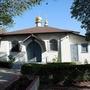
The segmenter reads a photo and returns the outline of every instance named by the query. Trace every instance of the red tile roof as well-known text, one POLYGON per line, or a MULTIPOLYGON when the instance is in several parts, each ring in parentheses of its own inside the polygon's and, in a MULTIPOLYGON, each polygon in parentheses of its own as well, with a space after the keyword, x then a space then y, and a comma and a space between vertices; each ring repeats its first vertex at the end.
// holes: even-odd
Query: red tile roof
POLYGON ((15 31, 6 33, 9 35, 13 35, 11 34, 15 35, 28 34, 35 34, 48 33, 56 33, 67 32, 68 33, 69 32, 76 33, 78 32, 68 30, 55 28, 51 27, 35 27, 31 28, 20 30, 15 31))

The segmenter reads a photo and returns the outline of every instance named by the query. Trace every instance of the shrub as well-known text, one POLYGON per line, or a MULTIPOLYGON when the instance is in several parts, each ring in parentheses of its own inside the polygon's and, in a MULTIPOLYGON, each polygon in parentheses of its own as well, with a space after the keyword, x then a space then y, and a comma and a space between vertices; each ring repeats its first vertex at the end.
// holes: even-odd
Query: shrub
POLYGON ((9 55, 8 57, 10 62, 13 63, 15 61, 15 57, 13 55, 9 55))
POLYGON ((56 84, 57 83, 61 81, 65 81, 64 82, 63 84, 67 85, 68 84, 72 84, 73 82, 73 81, 77 80, 75 81, 80 80, 90 80, 90 66, 89 64, 81 65, 74 65, 70 63, 50 63, 46 64, 26 64, 21 67, 21 73, 24 74, 35 75, 39 75, 40 79, 41 82, 45 83, 49 83, 51 82, 56 84))
POLYGON ((5 68, 11 68, 12 66, 12 62, 8 61, 0 61, 0 67, 5 68))

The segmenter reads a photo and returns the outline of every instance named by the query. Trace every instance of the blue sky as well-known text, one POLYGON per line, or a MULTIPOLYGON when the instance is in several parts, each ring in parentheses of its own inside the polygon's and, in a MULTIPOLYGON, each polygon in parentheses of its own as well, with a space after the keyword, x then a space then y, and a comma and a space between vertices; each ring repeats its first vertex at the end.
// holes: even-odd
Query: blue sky
POLYGON ((13 27, 10 28, 9 31, 18 30, 20 30, 26 28, 30 28, 35 26, 35 17, 37 16, 41 16, 44 21, 46 17, 48 20, 48 22, 49 26, 59 28, 70 30, 78 31, 82 34, 86 33, 85 32, 85 30, 83 29, 81 29, 80 24, 81 26, 80 22, 77 22, 77 20, 71 18, 70 9, 70 8, 72 4, 73 0, 46 0, 48 3, 48 5, 46 5, 46 2, 44 2, 39 6, 33 7, 33 8, 26 11, 20 16, 18 16, 14 18, 15 24, 14 23, 13 27))

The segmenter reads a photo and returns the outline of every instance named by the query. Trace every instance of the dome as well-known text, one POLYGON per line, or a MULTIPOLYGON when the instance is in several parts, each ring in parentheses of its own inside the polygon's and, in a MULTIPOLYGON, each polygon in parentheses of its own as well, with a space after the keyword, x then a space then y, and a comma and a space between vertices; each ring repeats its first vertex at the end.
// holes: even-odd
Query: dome
POLYGON ((35 20, 36 22, 37 23, 42 22, 42 18, 39 16, 38 17, 37 16, 35 20))

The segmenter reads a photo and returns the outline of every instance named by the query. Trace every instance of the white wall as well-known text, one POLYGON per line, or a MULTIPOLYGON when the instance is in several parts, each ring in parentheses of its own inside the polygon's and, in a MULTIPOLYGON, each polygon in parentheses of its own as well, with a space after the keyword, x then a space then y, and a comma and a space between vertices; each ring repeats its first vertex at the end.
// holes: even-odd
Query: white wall
MULTIPOLYGON (((59 52, 61 49, 61 61, 64 62, 69 62, 73 61, 71 59, 70 44, 78 44, 79 60, 80 63, 85 63, 83 62, 87 59, 90 64, 90 41, 89 44, 88 50, 89 49, 88 53, 81 53, 81 43, 87 43, 89 42, 85 41, 85 38, 78 35, 70 34, 67 35, 59 33, 57 34, 38 34, 37 37, 41 39, 45 42, 46 50, 46 51, 42 53, 42 62, 46 63, 47 62, 53 62, 53 59, 58 57, 58 51, 51 51, 50 49, 50 45, 49 41, 52 39, 56 39, 58 42, 58 44, 61 40, 61 48, 58 49, 60 49, 59 52)), ((8 55, 11 48, 11 41, 16 40, 18 40, 20 42, 24 40, 24 39, 28 37, 27 35, 25 36, 11 36, 7 37, 9 36, 3 38, 1 42, 0 51, 1 52, 6 52, 8 55)), ((22 52, 25 52, 25 60, 27 63, 27 54, 26 47, 30 41, 28 41, 23 44, 21 44, 22 48, 22 52)))
MULTIPOLYGON (((12 43, 10 43, 14 40, 16 40, 20 42, 26 38, 28 36, 5 36, 7 37, 3 37, 1 42, 0 45, 0 52, 3 52, 7 54, 7 57, 10 53, 10 51, 12 47, 12 43)), ((23 60, 25 63, 27 61, 26 50, 26 49, 25 45, 21 44, 22 50, 23 53, 22 53, 24 57, 23 60)), ((18 54, 12 53, 16 55, 14 55, 18 60, 18 56, 21 56, 21 53, 18 54)), ((20 59, 19 61, 21 61, 20 59)))
MULTIPOLYGON (((58 44, 61 40, 61 48, 57 48, 61 50, 61 61, 64 62, 70 62, 70 49, 69 51, 70 47, 69 42, 69 38, 67 35, 65 38, 65 35, 60 33, 58 34, 38 34, 37 37, 41 39, 45 42, 46 50, 46 51, 42 53, 42 62, 44 63, 49 62, 53 62, 53 59, 58 58, 58 51, 51 51, 50 48, 50 42, 48 42, 52 39, 56 39, 58 42, 58 44)), ((2 42, 3 47, 2 45, 1 47, 3 52, 4 51, 7 52, 8 54, 11 48, 11 43, 10 42, 14 40, 19 40, 17 41, 21 42, 26 38, 29 36, 10 36, 8 37, 9 36, 5 37, 4 38, 2 42)), ((25 52, 25 61, 27 61, 27 53, 26 48, 27 46, 30 42, 30 40, 25 41, 27 42, 21 44, 22 48, 22 52, 25 52)))
POLYGON ((64 38, 64 35, 62 34, 41 34, 43 35, 38 35, 38 37, 42 39, 45 43, 46 49, 46 53, 45 51, 42 55, 42 62, 46 63, 47 62, 54 62, 54 60, 52 59, 58 58, 58 51, 51 51, 50 48, 50 40, 52 39, 56 39, 58 42, 59 44, 59 40, 60 41, 63 36, 64 38))
POLYGON ((79 61, 77 62, 84 64, 85 60, 89 61, 87 62, 90 63, 90 42, 88 42, 84 39, 86 38, 81 36, 71 34, 70 36, 69 34, 70 40, 70 44, 78 44, 78 51, 79 61), (88 53, 82 53, 81 50, 81 44, 83 43, 88 43, 88 53))
POLYGON ((61 57, 62 62, 71 62, 70 53, 70 45, 69 36, 68 35, 64 37, 61 39, 61 56, 62 58, 61 57))
POLYGON ((9 54, 10 42, 8 41, 1 41, 0 50, 0 52, 3 52, 7 54, 8 56, 9 54))

